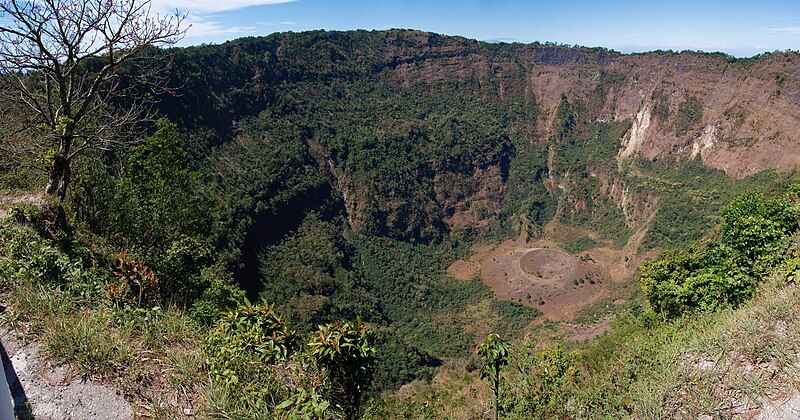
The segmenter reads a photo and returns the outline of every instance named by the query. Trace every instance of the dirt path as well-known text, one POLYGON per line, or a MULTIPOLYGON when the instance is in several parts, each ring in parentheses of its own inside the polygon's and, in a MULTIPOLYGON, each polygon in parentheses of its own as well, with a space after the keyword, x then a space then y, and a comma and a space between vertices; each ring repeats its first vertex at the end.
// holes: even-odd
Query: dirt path
POLYGON ((565 330, 567 333, 566 340, 571 341, 584 341, 593 339, 602 335, 609 330, 614 319, 614 316, 607 316, 590 325, 583 325, 567 323, 563 325, 565 330))
POLYGON ((12 392, 16 413, 19 418, 34 418, 38 420, 121 419, 132 419, 132 410, 130 404, 111 387, 91 381, 85 381, 74 375, 65 366, 53 366, 40 357, 37 344, 21 342, 10 330, 0 328, 0 351, 5 369, 5 374, 12 392))
POLYGON ((42 206, 45 202, 45 200, 41 194, 35 193, 7 195, 0 194, 0 218, 5 217, 7 214, 10 207, 15 204, 28 204, 38 206, 42 206))

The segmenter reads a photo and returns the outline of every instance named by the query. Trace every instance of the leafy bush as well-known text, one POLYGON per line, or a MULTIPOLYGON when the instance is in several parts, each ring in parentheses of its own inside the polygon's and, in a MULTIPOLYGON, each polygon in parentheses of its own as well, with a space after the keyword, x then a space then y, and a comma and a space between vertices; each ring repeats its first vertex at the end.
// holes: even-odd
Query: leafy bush
POLYGON ((126 252, 121 252, 117 258, 118 265, 114 273, 117 278, 116 282, 108 286, 107 290, 112 301, 120 306, 151 307, 156 305, 159 299, 159 277, 142 262, 127 256, 126 252))
POLYGON ((260 418, 267 418, 276 411, 276 406, 291 395, 286 382, 291 380, 289 358, 299 347, 300 342, 295 333, 286 327, 284 319, 271 305, 243 305, 218 320, 212 329, 207 332, 203 346, 211 382, 210 403, 223 413, 239 413, 243 418, 249 413, 259 413, 260 418))
POLYGON ((214 263, 211 245, 215 213, 215 202, 200 190, 199 173, 190 169, 190 160, 176 125, 165 120, 160 120, 153 136, 121 156, 106 156, 107 162, 83 161, 78 165, 70 203, 77 222, 109 240, 118 249, 127 249, 158 275, 158 300, 162 303, 189 304, 201 294, 203 285, 198 282, 201 269, 214 263))
POLYGON ((204 268, 200 275, 200 283, 204 285, 204 289, 202 294, 194 303, 190 311, 191 317, 200 325, 204 327, 210 326, 225 314, 236 309, 246 303, 245 292, 234 283, 232 274, 228 270, 218 265, 204 268))
POLYGON ((565 417, 568 409, 566 402, 572 386, 577 380, 579 373, 576 355, 564 349, 561 343, 542 351, 534 351, 530 348, 524 349, 513 360, 516 369, 521 374, 520 383, 515 384, 515 389, 523 395, 510 395, 501 402, 504 412, 508 412, 508 417, 515 418, 556 418, 565 417))
POLYGON ((763 278, 777 265, 786 258, 786 249, 794 234, 798 232, 800 217, 797 204, 784 197, 766 197, 761 193, 749 192, 735 199, 720 212, 721 228, 718 237, 703 245, 695 245, 667 252, 657 259, 643 265, 639 279, 643 291, 655 311, 666 318, 675 318, 686 312, 694 310, 712 310, 725 306, 737 306, 750 298, 763 278))
POLYGON ((195 301, 207 285, 201 275, 202 270, 213 263, 212 251, 209 245, 197 238, 183 236, 171 243, 158 264, 159 270, 162 274, 159 289, 161 301, 181 303, 195 301))
POLYGON ((739 197, 733 201, 721 211, 722 225, 722 231, 721 240, 724 245, 729 247, 737 254, 736 259, 740 266, 754 265, 754 269, 767 268, 774 264, 776 258, 780 258, 792 235, 798 230, 800 218, 800 210, 797 205, 784 198, 766 198, 763 193, 755 192, 749 192, 739 197))
MULTIPOLYGON (((41 282, 61 289, 83 304, 89 306, 100 302, 105 296, 105 287, 108 282, 108 271, 97 265, 90 254, 78 257, 68 254, 43 237, 30 226, 24 226, 8 221, 5 225, 0 225, 0 286, 5 282, 41 282)), ((73 245, 72 251, 82 255, 84 249, 73 245)))
POLYGON ((245 384, 258 381, 265 370, 265 366, 278 361, 285 361, 298 347, 298 337, 286 327, 284 319, 270 305, 261 305, 257 306, 245 305, 223 317, 207 335, 204 347, 208 356, 209 372, 213 381, 232 385, 240 383, 245 384))
POLYGON ((319 326, 312 334, 307 346, 309 354, 315 361, 318 368, 326 375, 331 385, 331 400, 336 404, 347 414, 348 418, 354 418, 359 416, 362 395, 369 387, 371 383, 375 350, 367 333, 367 329, 360 320, 349 322, 338 322, 319 326))
POLYGON ((204 344, 212 387, 211 401, 218 401, 222 411, 227 413, 231 410, 244 413, 252 409, 267 416, 282 413, 291 418, 328 417, 336 413, 343 413, 351 418, 358 415, 362 395, 371 382, 375 349, 373 348, 365 326, 359 321, 320 325, 305 343, 292 331, 288 329, 282 316, 270 305, 244 305, 220 319, 207 334, 204 344))

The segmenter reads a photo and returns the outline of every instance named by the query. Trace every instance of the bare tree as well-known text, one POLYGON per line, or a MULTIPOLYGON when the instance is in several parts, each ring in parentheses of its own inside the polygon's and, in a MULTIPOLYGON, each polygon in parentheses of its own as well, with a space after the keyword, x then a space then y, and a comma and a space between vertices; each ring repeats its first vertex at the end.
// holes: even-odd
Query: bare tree
POLYGON ((153 100, 167 89, 163 71, 170 60, 145 58, 150 54, 159 52, 157 47, 173 45, 184 36, 183 23, 185 16, 177 14, 161 15, 152 10, 150 0, 0 0, 0 81, 4 86, 0 93, 3 97, 25 113, 27 132, 48 158, 48 181, 45 192, 63 199, 70 180, 70 164, 74 158, 89 149, 109 149, 120 143, 131 140, 143 121, 153 118, 153 100))

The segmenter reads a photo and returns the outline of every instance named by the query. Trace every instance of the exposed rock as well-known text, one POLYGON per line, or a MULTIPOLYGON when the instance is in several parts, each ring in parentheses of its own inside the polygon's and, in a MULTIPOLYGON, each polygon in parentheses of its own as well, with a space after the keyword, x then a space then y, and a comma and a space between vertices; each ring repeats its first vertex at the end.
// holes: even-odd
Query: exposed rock
MULTIPOLYGON (((435 83, 447 81, 503 80, 497 94, 505 98, 515 93, 536 100, 541 109, 538 132, 540 139, 552 135, 556 110, 563 93, 571 99, 580 98, 590 105, 582 117, 588 121, 630 120, 633 126, 620 145, 620 158, 626 158, 638 153, 650 160, 667 157, 688 158, 701 157, 704 164, 723 171, 733 178, 742 178, 767 169, 791 172, 800 162, 800 138, 791 134, 800 132, 800 56, 794 52, 776 53, 744 63, 728 60, 720 55, 657 53, 641 55, 623 55, 603 51, 533 44, 519 47, 518 56, 485 54, 475 44, 464 41, 459 49, 451 42, 444 46, 429 45, 427 52, 394 68, 395 77, 407 85, 420 82, 435 83), (676 131, 677 114, 687 97, 696 98, 702 109, 702 118, 676 131), (661 100, 659 115, 655 115, 654 97, 661 100), (520 76, 520 65, 524 68, 524 76, 520 76)), ((405 54, 412 56, 414 51, 409 47, 405 54)))
POLYGON ((800 418, 800 393, 797 393, 776 401, 771 401, 763 405, 759 413, 755 418, 758 420, 772 420, 795 419, 800 418))
POLYGON ((651 111, 649 105, 645 105, 633 119, 633 124, 627 136, 622 140, 622 147, 619 153, 620 158, 626 158, 631 156, 636 152, 640 151, 643 143, 647 136, 647 132, 650 126, 651 120, 651 111))

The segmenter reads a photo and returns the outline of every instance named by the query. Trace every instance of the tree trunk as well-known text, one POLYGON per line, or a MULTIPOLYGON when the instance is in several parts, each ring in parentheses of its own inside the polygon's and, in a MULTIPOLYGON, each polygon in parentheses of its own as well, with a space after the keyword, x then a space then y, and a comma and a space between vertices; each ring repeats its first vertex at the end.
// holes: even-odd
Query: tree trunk
POLYGON ((65 155, 61 153, 57 153, 54 158, 48 176, 48 182, 44 192, 48 195, 55 196, 62 200, 65 198, 67 186, 70 180, 70 167, 69 162, 65 155))
POLYGON ((495 417, 494 415, 495 420, 499 420, 499 403, 498 405, 499 399, 499 375, 498 378, 495 382, 494 385, 494 401, 495 417))

